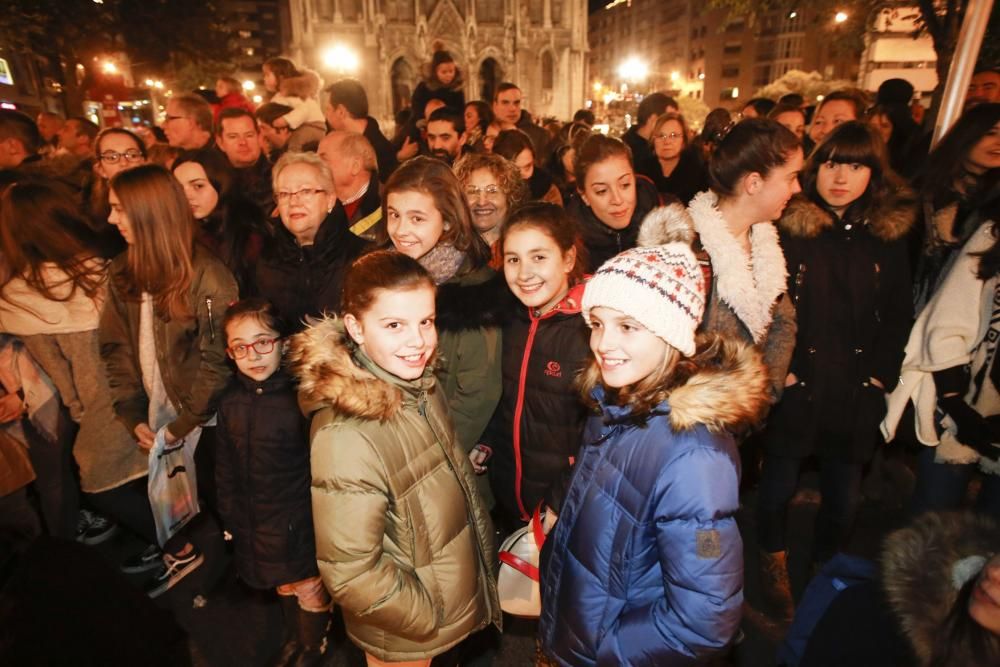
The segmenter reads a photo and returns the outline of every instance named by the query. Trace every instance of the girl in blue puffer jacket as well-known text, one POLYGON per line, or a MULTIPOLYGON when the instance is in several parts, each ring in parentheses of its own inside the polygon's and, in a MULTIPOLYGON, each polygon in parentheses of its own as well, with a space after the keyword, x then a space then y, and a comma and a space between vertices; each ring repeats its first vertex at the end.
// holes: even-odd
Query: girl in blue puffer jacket
POLYGON ((590 346, 594 359, 581 377, 582 387, 595 412, 587 424, 572 480, 557 521, 542 551, 540 640, 546 653, 562 666, 676 665, 694 663, 729 646, 739 626, 743 583, 742 544, 735 518, 738 507, 739 457, 731 432, 757 422, 768 405, 767 375, 758 353, 746 345, 716 337, 695 339, 705 302, 704 275, 687 243, 668 243, 661 246, 628 250, 606 262, 587 285, 581 311, 591 329, 590 346))

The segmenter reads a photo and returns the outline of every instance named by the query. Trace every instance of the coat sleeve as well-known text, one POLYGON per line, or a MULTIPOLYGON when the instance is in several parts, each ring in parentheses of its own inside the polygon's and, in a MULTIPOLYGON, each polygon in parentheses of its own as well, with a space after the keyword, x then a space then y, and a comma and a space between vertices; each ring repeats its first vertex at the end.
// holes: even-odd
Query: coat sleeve
POLYGON ((500 329, 493 327, 461 332, 454 367, 447 369, 448 375, 453 375, 455 390, 448 398, 449 408, 460 446, 467 453, 477 444, 499 402, 502 390, 500 329))
POLYGON ((148 421, 148 398, 143 386, 137 351, 134 349, 130 326, 138 326, 138 322, 129 323, 127 309, 116 289, 112 287, 105 302, 99 326, 100 355, 106 372, 114 411, 117 417, 125 426, 130 434, 133 434, 137 425, 148 421))
POLYGON ((389 490, 384 466, 373 444, 359 432, 350 428, 326 426, 316 431, 312 437, 311 454, 313 516, 318 566, 323 581, 336 603, 346 611, 397 636, 414 639, 426 638, 438 628, 438 612, 429 593, 412 569, 404 568, 394 557, 383 550, 386 515, 389 510, 389 490))
POLYGON ((797 330, 796 314, 790 295, 786 292, 781 295, 774 308, 773 317, 762 352, 764 361, 770 380, 772 403, 776 402, 780 399, 791 362, 796 340, 797 330))
POLYGON ((879 269, 881 288, 879 309, 881 326, 878 327, 874 343, 872 372, 872 377, 880 381, 888 392, 893 390, 897 382, 904 349, 913 320, 912 293, 907 241, 903 239, 891 243, 887 249, 883 265, 879 269))
POLYGON ((175 437, 182 437, 211 418, 219 396, 226 386, 231 376, 225 352, 225 335, 221 325, 229 305, 238 299, 238 290, 235 280, 229 271, 220 264, 206 269, 214 274, 201 282, 207 287, 196 292, 194 308, 198 323, 198 340, 200 361, 196 374, 191 383, 190 402, 180 410, 177 418, 167 427, 175 437), (211 310, 207 305, 211 298, 211 310))
POLYGON ((693 664, 726 647, 738 631, 743 597, 743 566, 742 543, 735 516, 738 505, 738 476, 735 465, 724 453, 707 447, 699 447, 682 455, 665 469, 657 486, 654 509, 656 546, 663 575, 664 594, 654 602, 628 610, 615 621, 599 645, 597 664, 608 667, 622 665, 655 665, 659 667, 693 664))

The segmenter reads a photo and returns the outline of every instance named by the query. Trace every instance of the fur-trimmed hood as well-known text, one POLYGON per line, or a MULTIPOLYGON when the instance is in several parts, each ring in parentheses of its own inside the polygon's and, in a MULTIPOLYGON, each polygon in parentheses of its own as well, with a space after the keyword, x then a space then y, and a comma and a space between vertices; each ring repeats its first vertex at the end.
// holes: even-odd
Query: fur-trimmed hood
MULTIPOLYGON (((330 407, 339 414, 364 420, 386 420, 392 417, 404 403, 405 395, 402 388, 359 366, 353 359, 354 346, 344 328, 343 321, 335 317, 328 317, 317 321, 303 331, 291 337, 287 357, 288 369, 299 379, 299 405, 307 416, 324 407, 330 407)), ((428 380, 431 372, 428 368, 423 377, 428 380)))
MULTIPOLYGON (((906 188, 902 188, 866 217, 865 222, 870 233, 877 238, 886 242, 896 241, 906 235, 916 222, 918 211, 918 203, 914 193, 906 188)), ((834 225, 834 216, 804 195, 799 193, 791 199, 778 223, 780 229, 791 236, 802 238, 813 238, 834 225)))
POLYGON ((927 664, 937 635, 942 631, 942 625, 958 598, 958 588, 953 580, 955 563, 972 556, 985 556, 1000 551, 1000 534, 995 523, 986 518, 970 513, 929 513, 921 517, 908 527, 895 532, 886 539, 882 555, 882 580, 890 605, 922 664, 927 664))
POLYGON ((712 432, 740 432, 760 422, 770 405, 769 377, 760 352, 752 346, 729 338, 717 337, 700 340, 699 351, 695 358, 697 367, 684 384, 673 390, 669 396, 671 426, 676 430, 689 430, 702 423, 712 432))
MULTIPOLYGON (((680 384, 667 393, 661 404, 652 410, 653 414, 669 411, 670 426, 675 431, 688 431, 703 423, 711 432, 730 432, 739 433, 760 422, 770 405, 769 377, 760 352, 752 346, 731 338, 714 334, 706 334, 698 337, 696 355, 680 362, 677 372, 685 375, 680 384)), ((598 384, 591 394, 604 413, 607 422, 630 422, 643 419, 639 414, 634 415, 632 406, 608 402, 606 390, 602 384, 598 384)))
POLYGON ((317 97, 322 83, 318 74, 310 70, 306 70, 298 76, 288 77, 282 80, 280 84, 280 92, 282 95, 299 97, 303 99, 313 98, 317 97))

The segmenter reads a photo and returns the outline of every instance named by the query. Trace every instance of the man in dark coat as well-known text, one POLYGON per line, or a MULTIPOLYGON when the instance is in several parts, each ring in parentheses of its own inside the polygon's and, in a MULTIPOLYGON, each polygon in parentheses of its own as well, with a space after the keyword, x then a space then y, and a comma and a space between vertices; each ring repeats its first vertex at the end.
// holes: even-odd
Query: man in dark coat
POLYGON ((338 80, 326 89, 330 97, 323 111, 332 130, 356 132, 363 135, 370 143, 376 152, 379 177, 383 184, 398 165, 396 150, 380 130, 377 120, 368 115, 369 109, 367 94, 359 81, 350 78, 338 80))

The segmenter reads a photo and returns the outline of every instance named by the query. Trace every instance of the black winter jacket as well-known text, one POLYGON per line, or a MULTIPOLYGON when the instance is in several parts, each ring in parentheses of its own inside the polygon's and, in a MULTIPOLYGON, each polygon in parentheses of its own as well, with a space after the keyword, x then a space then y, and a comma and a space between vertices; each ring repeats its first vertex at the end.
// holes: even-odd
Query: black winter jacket
POLYGON ((853 462, 867 462, 878 439, 878 424, 885 414, 885 394, 869 380, 875 377, 889 392, 894 388, 912 319, 910 274, 905 236, 916 219, 916 208, 908 193, 902 193, 862 220, 840 219, 801 195, 792 200, 778 224, 789 273, 789 292, 797 312, 798 333, 789 372, 799 381, 786 389, 769 417, 767 436, 769 454, 799 458, 815 453, 853 462), (838 436, 819 439, 820 430, 838 436))
POLYGON ((312 246, 299 246, 292 234, 282 225, 276 231, 275 236, 263 253, 256 266, 257 293, 273 303, 296 332, 304 328, 303 317, 338 312, 340 306, 343 281, 347 269, 353 261, 370 247, 369 243, 349 231, 343 206, 337 205, 321 225, 312 246))
POLYGON ((654 184, 647 177, 636 174, 635 183, 637 198, 635 209, 628 225, 619 231, 607 226, 596 217, 591 208, 584 203, 578 192, 570 197, 565 207, 570 216, 577 221, 580 233, 588 253, 589 263, 588 269, 594 271, 606 261, 621 252, 635 247, 642 220, 654 208, 661 205, 661 199, 654 184))
POLYGON ((503 328, 502 345, 503 395, 482 441, 494 450, 489 466, 490 479, 495 498, 507 518, 527 521, 540 500, 558 512, 571 467, 579 448, 587 410, 574 386, 575 376, 587 365, 590 355, 588 329, 580 313, 584 285, 580 284, 572 289, 554 309, 539 317, 536 312, 517 303, 516 311, 503 328))
POLYGON ((241 578, 251 587, 265 589, 318 575, 312 522, 309 427, 298 406, 296 388, 290 376, 280 369, 261 384, 238 372, 219 403, 216 437, 216 476, 219 510, 224 526, 234 537, 236 567, 241 578))

